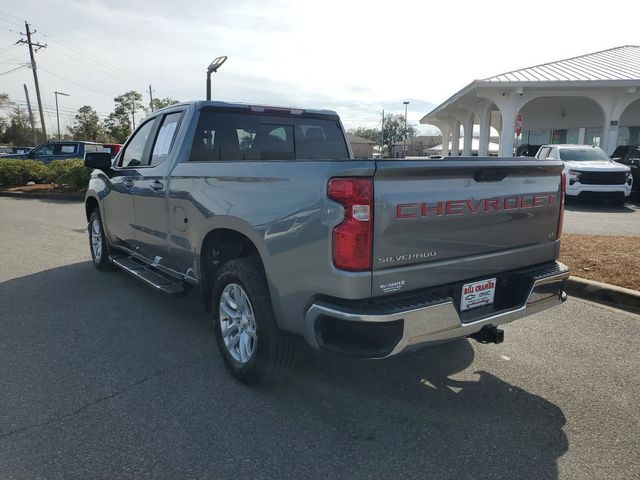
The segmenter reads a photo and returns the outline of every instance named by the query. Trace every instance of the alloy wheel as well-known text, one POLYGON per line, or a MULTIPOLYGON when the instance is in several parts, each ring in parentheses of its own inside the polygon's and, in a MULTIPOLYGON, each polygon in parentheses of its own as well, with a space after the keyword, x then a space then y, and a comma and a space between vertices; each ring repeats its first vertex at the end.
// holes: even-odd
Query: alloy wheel
POLYGON ((219 303, 219 319, 223 342, 227 350, 234 360, 241 364, 249 362, 255 353, 257 345, 256 323, 251 303, 244 289, 239 284, 231 283, 223 289, 219 303))

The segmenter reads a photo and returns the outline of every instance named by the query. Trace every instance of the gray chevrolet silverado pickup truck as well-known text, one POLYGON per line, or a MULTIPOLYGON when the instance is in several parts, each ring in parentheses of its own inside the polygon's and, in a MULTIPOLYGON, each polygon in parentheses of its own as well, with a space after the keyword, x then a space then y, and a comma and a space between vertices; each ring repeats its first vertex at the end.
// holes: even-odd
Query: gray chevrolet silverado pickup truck
POLYGON ((161 292, 176 294, 194 285, 202 289, 206 309, 212 313, 217 340, 226 365, 237 378, 249 384, 277 378, 291 367, 296 336, 317 349, 360 358, 380 358, 469 335, 482 342, 502 342, 503 333, 498 326, 565 301, 563 286, 569 272, 558 259, 565 187, 561 161, 520 158, 447 157, 436 160, 355 160, 336 112, 199 101, 175 105, 153 113, 141 123, 115 158, 100 152, 86 154, 84 163, 93 170, 86 195, 86 211, 92 260, 99 270, 118 266, 161 292))

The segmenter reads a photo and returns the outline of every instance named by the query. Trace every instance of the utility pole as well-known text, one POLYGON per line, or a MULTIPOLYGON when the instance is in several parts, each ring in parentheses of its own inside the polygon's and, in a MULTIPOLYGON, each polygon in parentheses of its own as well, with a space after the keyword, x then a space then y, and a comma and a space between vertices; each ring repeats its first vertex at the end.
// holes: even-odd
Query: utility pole
POLYGON ((381 143, 380 158, 384 158, 384 127, 385 113, 383 108, 382 113, 381 132, 381 143))
POLYGON ((411 102, 405 101, 404 100, 405 110, 404 126, 403 145, 403 158, 407 157, 406 156, 406 148, 407 128, 407 112, 408 104, 411 102))
POLYGON ((71 96, 68 94, 64 93, 55 91, 54 93, 55 97, 56 109, 57 129, 57 133, 58 141, 62 140, 61 139, 60 128, 59 116, 58 105, 58 95, 67 96, 71 96))
POLYGON ((26 84, 23 84, 26 100, 28 109, 29 117, 33 135, 33 145, 35 146, 38 144, 33 113, 30 102, 28 91, 26 84))
POLYGON ((150 83, 149 85, 149 90, 150 104, 149 102, 150 107, 150 111, 153 112, 153 98, 152 87, 150 83))
POLYGON ((27 44, 29 48, 31 67, 33 74, 39 110, 42 131, 44 136, 44 140, 46 141, 47 136, 43 110, 43 105, 41 97, 37 72, 36 64, 33 47, 36 46, 36 51, 42 48, 46 48, 48 46, 32 42, 31 37, 32 33, 36 33, 37 31, 31 32, 28 22, 25 21, 26 34, 20 34, 26 36, 28 40, 20 39, 17 43, 27 44))

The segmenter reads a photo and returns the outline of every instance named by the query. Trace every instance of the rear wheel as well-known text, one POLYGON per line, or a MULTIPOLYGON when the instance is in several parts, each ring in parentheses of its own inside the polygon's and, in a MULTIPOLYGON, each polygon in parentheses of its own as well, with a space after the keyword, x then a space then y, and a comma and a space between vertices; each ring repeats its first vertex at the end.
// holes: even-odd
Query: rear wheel
POLYGON ((294 358, 294 348, 288 335, 278 329, 276 324, 265 275, 259 259, 252 257, 231 260, 222 266, 217 276, 212 294, 216 336, 218 345, 226 365, 234 376, 244 383, 250 385, 277 380, 287 374, 293 366, 294 358))
POLYGON ((113 267, 108 258, 109 254, 108 246, 102 225, 101 218, 98 207, 92 211, 92 212, 89 218, 88 230, 91 255, 94 266, 100 270, 108 270, 113 267))

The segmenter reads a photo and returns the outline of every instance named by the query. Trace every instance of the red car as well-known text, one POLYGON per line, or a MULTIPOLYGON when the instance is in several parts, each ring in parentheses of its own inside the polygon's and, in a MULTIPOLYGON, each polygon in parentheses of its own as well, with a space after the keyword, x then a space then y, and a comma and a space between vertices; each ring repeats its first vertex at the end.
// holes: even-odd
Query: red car
POLYGON ((103 145, 104 149, 108 151, 110 154, 113 159, 122 148, 124 144, 106 143, 104 144, 103 145))

